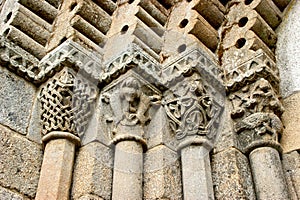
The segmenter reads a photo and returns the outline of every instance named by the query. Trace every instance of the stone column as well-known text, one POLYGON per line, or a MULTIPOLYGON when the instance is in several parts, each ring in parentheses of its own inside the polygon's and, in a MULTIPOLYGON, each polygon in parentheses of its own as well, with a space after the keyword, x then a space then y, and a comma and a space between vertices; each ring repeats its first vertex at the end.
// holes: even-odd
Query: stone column
POLYGON ((279 154, 277 150, 271 147, 259 147, 252 151, 249 155, 250 162, 254 181, 255 185, 256 194, 258 199, 270 200, 273 199, 280 200, 284 200, 289 199, 288 190, 281 163, 279 154))
POLYGON ((143 197, 142 183, 143 177, 143 147, 141 143, 136 141, 124 140, 126 141, 121 141, 116 144, 115 149, 114 169, 113 180, 113 187, 112 198, 113 200, 132 199, 142 199, 143 197))
POLYGON ((188 200, 189 199, 197 199, 201 200, 210 199, 214 199, 214 195, 213 188, 211 172, 209 150, 212 146, 200 144, 192 144, 181 149, 182 174, 183 187, 184 199, 188 200))
POLYGON ((181 153, 182 171, 182 179, 184 199, 204 199, 214 199, 212 179, 209 153, 213 145, 212 143, 216 136, 219 123, 214 124, 219 118, 222 110, 216 101, 217 95, 214 96, 214 100, 206 89, 205 84, 199 73, 195 72, 184 80, 177 83, 173 89, 174 94, 167 96, 168 99, 165 103, 166 112, 170 119, 171 128, 176 133, 176 137, 179 142, 178 149, 181 153))
POLYGON ((36 200, 42 200, 46 199, 53 200, 69 199, 75 153, 75 147, 80 145, 80 140, 79 136, 83 134, 92 111, 90 109, 95 98, 95 89, 74 71, 68 68, 66 68, 49 80, 41 90, 39 97, 39 100, 41 104, 41 119, 43 138, 43 144, 45 145, 45 149, 40 178, 37 191, 36 200))
POLYGON ((112 120, 113 122, 111 131, 112 137, 112 144, 115 145, 114 168, 113 177, 112 200, 135 199, 143 199, 143 151, 147 148, 146 141, 143 139, 145 123, 150 121, 150 117, 148 111, 151 106, 153 100, 159 99, 159 96, 155 92, 157 91, 152 91, 153 95, 150 96, 150 92, 148 92, 146 96, 142 88, 146 85, 134 72, 130 72, 122 77, 118 84, 114 85, 102 94, 103 99, 108 98, 107 102, 110 106, 112 111, 109 115, 113 115, 112 120))
POLYGON ((275 114, 258 112, 251 115, 245 118, 240 122, 235 125, 238 134, 240 144, 245 154, 249 154, 250 165, 252 170, 253 179, 257 198, 266 200, 279 199, 277 200, 289 199, 289 195, 287 185, 283 171, 282 165, 279 154, 282 150, 280 145, 278 142, 278 134, 280 134, 283 128, 280 119, 275 114))
POLYGON ((69 199, 69 194, 72 178, 73 165, 74 161, 75 153, 75 146, 80 144, 80 139, 72 134, 67 132, 55 132, 55 131, 48 134, 43 140, 46 144, 39 182, 36 196, 36 200, 42 200, 46 199, 53 200, 69 199))

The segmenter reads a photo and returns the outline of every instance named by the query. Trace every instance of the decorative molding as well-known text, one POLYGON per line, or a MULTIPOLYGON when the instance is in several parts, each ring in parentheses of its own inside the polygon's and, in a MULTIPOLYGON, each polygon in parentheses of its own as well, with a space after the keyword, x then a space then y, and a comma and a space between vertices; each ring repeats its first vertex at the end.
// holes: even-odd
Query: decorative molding
POLYGON ((129 70, 132 69, 142 76, 145 79, 155 85, 161 85, 161 79, 160 75, 161 73, 160 64, 143 50, 139 46, 132 44, 127 50, 123 52, 113 60, 106 63, 104 72, 99 81, 107 84, 113 81, 117 77, 125 73, 129 70))
POLYGON ((164 85, 169 86, 185 75, 190 73, 195 70, 199 72, 203 78, 209 82, 216 89, 221 92, 225 92, 222 81, 221 76, 223 72, 221 70, 217 65, 202 52, 198 49, 194 49, 175 60, 171 63, 163 67, 162 72, 162 77, 164 85))
POLYGON ((264 78, 270 82, 272 86, 277 90, 275 91, 279 91, 279 71, 276 66, 276 65, 273 60, 266 55, 262 50, 258 50, 256 53, 255 57, 252 58, 238 66, 237 68, 227 71, 224 72, 225 85, 226 85, 228 91, 233 92, 238 90, 250 83, 254 82, 260 78, 264 78))
POLYGON ((2 36, 0 36, 0 63, 4 66, 5 66, 20 76, 25 78, 26 80, 34 82, 34 83, 37 82, 36 77, 40 70, 38 66, 39 60, 35 57, 28 53, 24 50, 10 41, 6 39, 2 36))

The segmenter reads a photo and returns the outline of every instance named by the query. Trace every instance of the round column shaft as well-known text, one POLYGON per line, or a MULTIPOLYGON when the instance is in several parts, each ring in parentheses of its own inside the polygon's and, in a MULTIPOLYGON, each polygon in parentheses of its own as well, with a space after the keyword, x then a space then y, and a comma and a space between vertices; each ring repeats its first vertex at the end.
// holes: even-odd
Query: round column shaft
POLYGON ((121 141, 116 144, 115 149, 114 169, 113 180, 113 185, 112 200, 138 200, 143 198, 142 186, 143 174, 143 147, 141 143, 134 141, 121 141))
POLYGON ((273 148, 269 147, 259 147, 251 152, 249 156, 251 166, 253 175, 253 180, 254 180, 257 199, 270 200, 284 200, 289 199, 288 190, 283 172, 279 154, 277 150, 273 148))

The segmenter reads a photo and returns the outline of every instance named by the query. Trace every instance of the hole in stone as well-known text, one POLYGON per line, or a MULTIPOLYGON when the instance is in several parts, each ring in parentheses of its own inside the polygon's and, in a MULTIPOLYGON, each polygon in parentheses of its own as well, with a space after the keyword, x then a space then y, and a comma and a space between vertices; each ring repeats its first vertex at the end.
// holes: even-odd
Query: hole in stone
POLYGON ((238 25, 240 26, 238 27, 243 27, 247 24, 248 20, 248 18, 246 17, 244 17, 240 19, 238 25))
POLYGON ((193 0, 187 0, 187 2, 191 2, 193 0))
POLYGON ((183 44, 179 46, 178 49, 178 53, 181 53, 185 51, 186 50, 186 46, 187 45, 183 44))
POLYGON ((60 40, 60 44, 61 44, 67 40, 67 39, 68 38, 64 37, 60 40))
POLYGON ((12 15, 12 12, 11 12, 6 16, 6 20, 5 18, 4 23, 7 23, 10 19, 12 15))
POLYGON ((3 34, 4 38, 5 37, 9 34, 10 30, 9 28, 5 30, 3 34))
POLYGON ((184 19, 180 22, 179 27, 182 28, 186 27, 186 25, 187 25, 189 21, 186 19, 184 19))
POLYGON ((253 0, 245 0, 245 5, 247 5, 251 4, 253 0))
POLYGON ((121 32, 123 34, 124 34, 128 31, 129 27, 130 26, 126 25, 122 27, 121 32))
POLYGON ((77 3, 73 3, 72 5, 71 3, 70 9, 71 11, 74 10, 77 5, 77 3))
POLYGON ((129 0, 128 3, 131 4, 135 1, 133 0, 129 0))
POLYGON ((246 43, 246 39, 245 38, 241 38, 239 39, 238 39, 235 45, 238 49, 242 48, 245 44, 246 43))

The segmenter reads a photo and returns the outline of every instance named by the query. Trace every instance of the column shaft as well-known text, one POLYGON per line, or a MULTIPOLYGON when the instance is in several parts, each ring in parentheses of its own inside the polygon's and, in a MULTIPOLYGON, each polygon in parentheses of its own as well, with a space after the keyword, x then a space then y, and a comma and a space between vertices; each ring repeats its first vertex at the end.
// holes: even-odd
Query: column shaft
POLYGON ((251 166, 253 175, 253 180, 254 180, 257 199, 270 200, 284 200, 289 199, 288 190, 283 172, 279 154, 277 150, 273 148, 269 147, 261 147, 252 151, 249 156, 251 166))
POLYGON ((210 200, 214 199, 213 187, 211 174, 211 170, 209 152, 205 147, 201 146, 195 146, 191 145, 191 146, 186 147, 181 150, 182 172, 183 185, 184 199, 187 200, 198 200, 196 199, 203 200, 210 199, 210 200))
POLYGON ((71 184, 73 167, 75 152, 75 144, 67 139, 53 139, 46 144, 42 166, 38 187, 37 191, 36 200, 46 200, 44 199, 53 200, 64 200, 69 199, 69 192, 71 184))
POLYGON ((142 145, 138 142, 134 141, 122 141, 117 143, 115 149, 114 169, 113 180, 113 189, 112 200, 138 200, 143 198, 142 186, 143 174, 143 149, 142 145))

